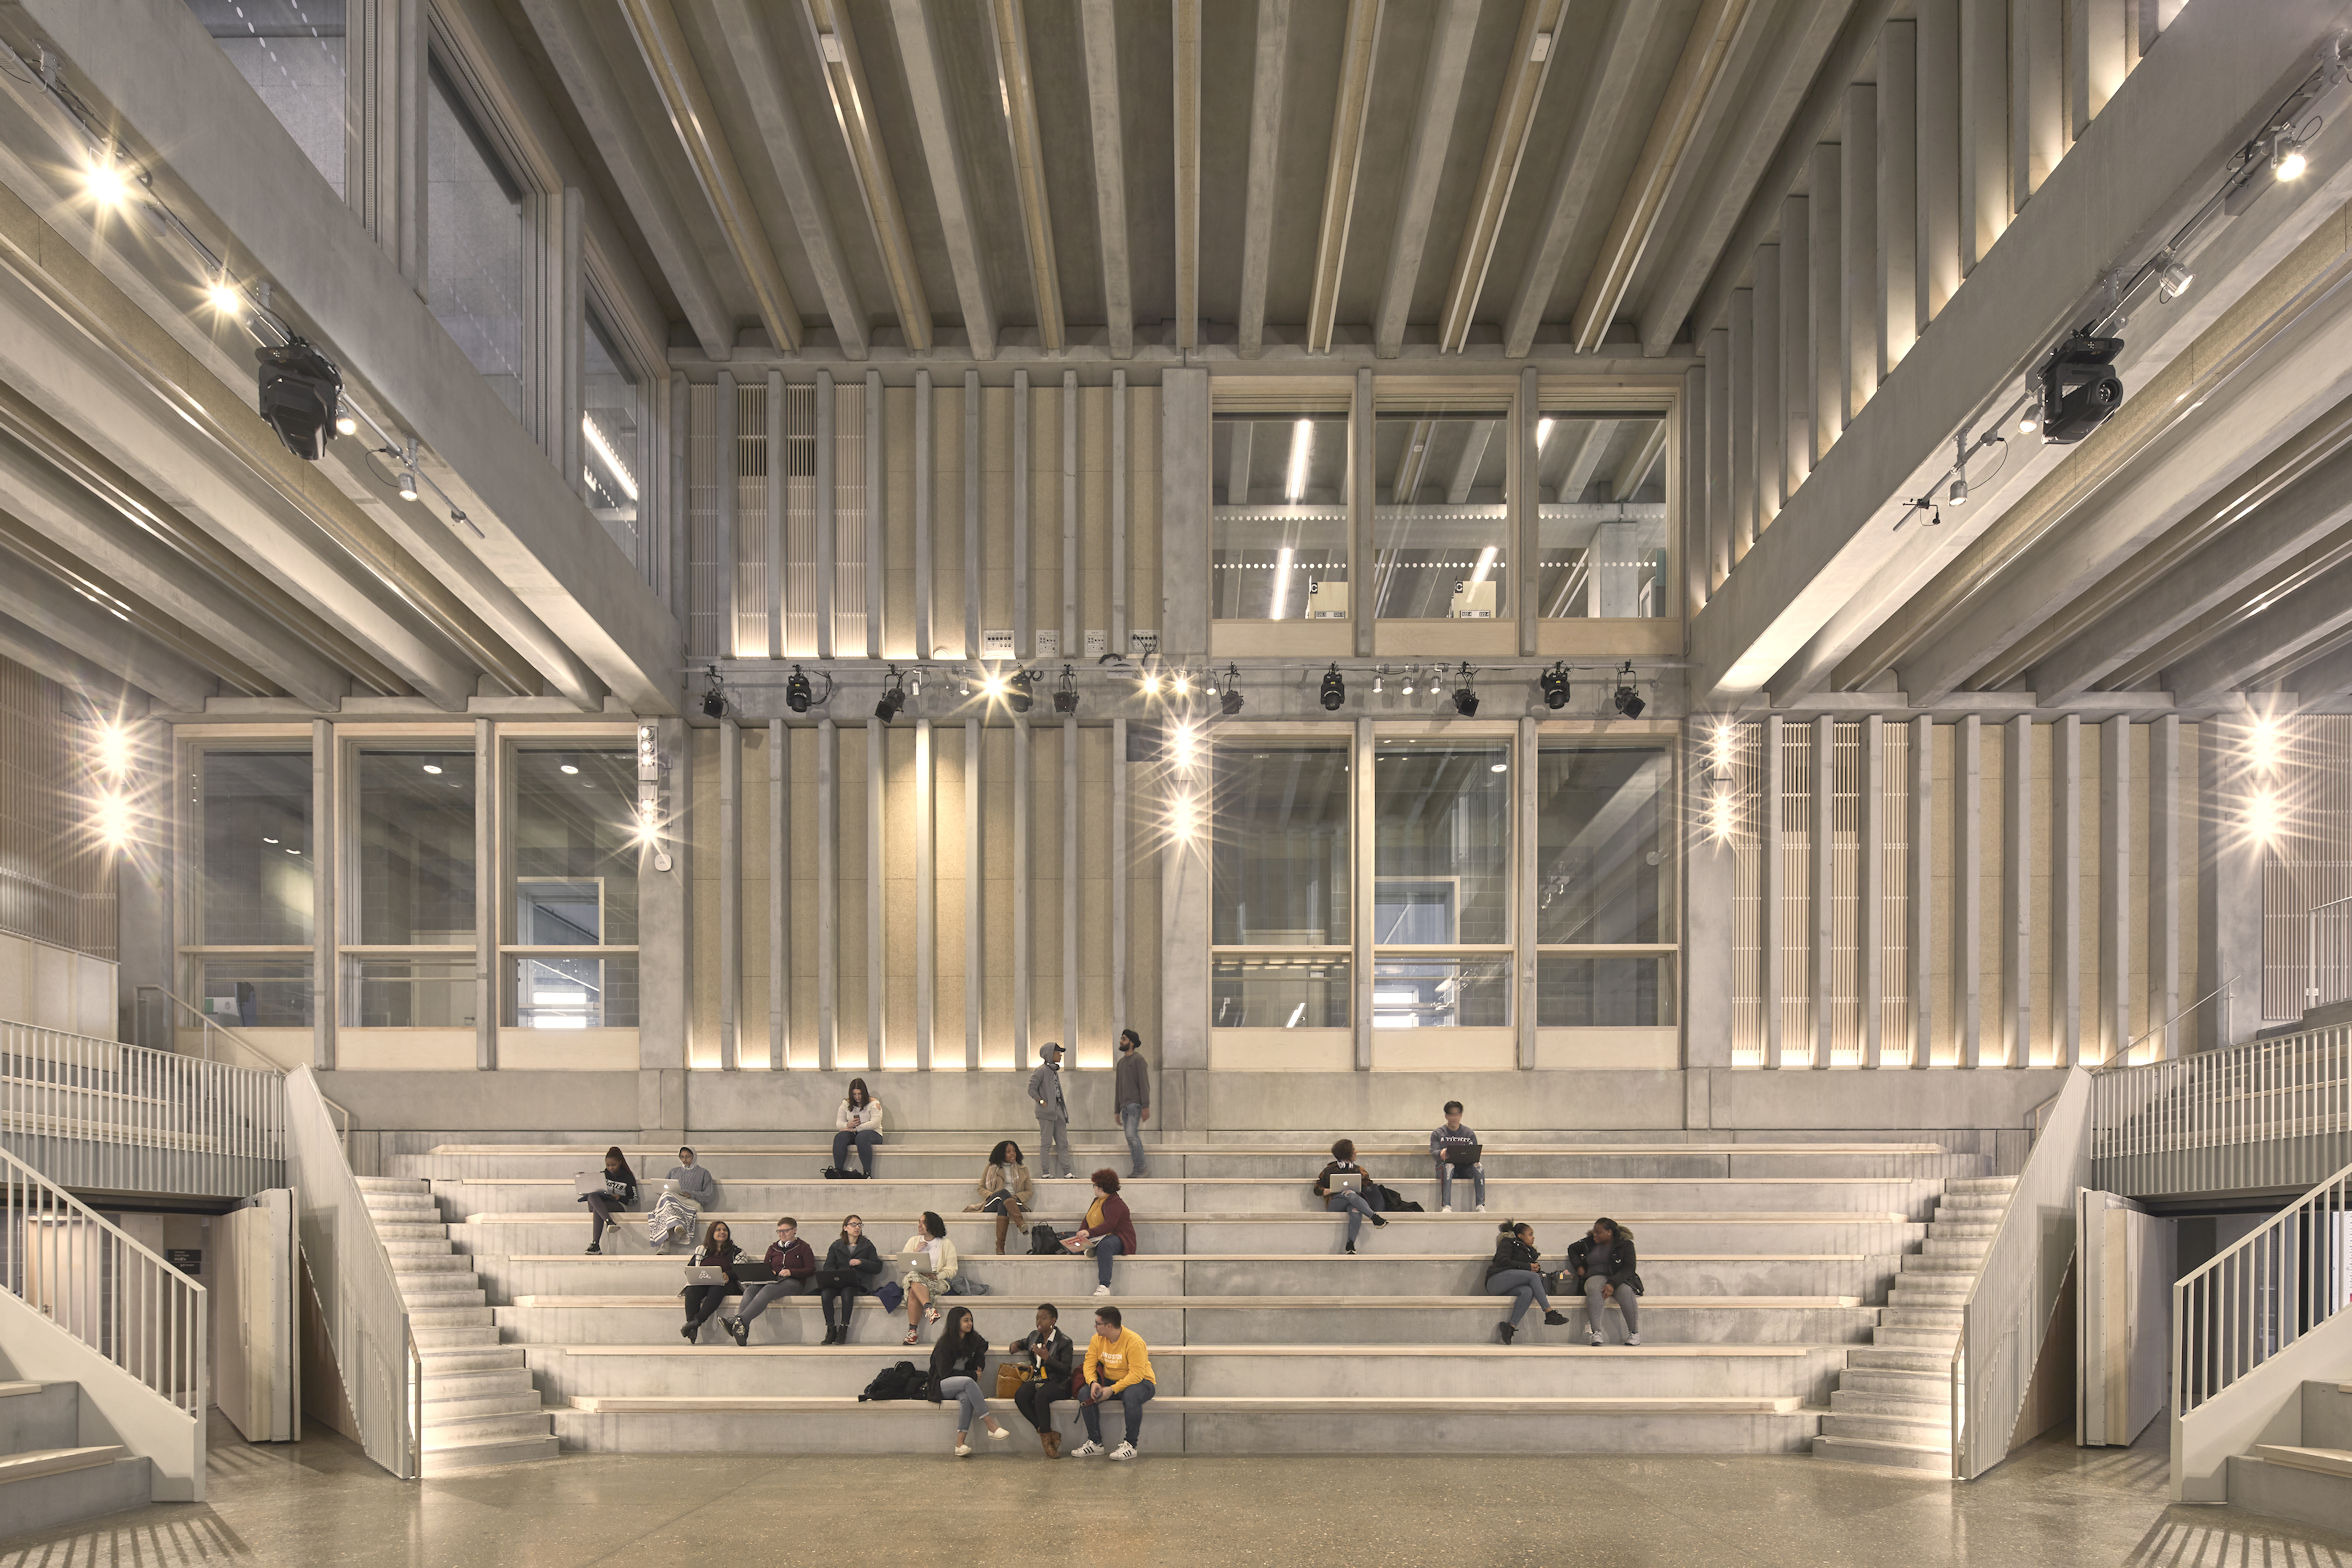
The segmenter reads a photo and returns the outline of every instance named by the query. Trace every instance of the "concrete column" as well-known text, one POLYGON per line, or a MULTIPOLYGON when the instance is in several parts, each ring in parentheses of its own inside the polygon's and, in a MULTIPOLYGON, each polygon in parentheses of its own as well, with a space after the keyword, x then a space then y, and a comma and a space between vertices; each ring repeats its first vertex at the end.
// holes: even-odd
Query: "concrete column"
POLYGON ((669 503, 661 522, 666 550, 667 577, 663 584, 664 598, 681 628, 689 626, 691 609, 690 524, 690 465, 688 459, 691 398, 691 384, 684 374, 673 374, 669 379, 669 420, 665 435, 668 449, 669 503))
POLYGON ((2131 1039, 2130 986, 2130 726, 2127 717, 2118 715, 2102 722, 2100 786, 2099 907, 2100 967, 2099 1026, 2100 1064, 2113 1064, 2131 1039))
POLYGON ((2032 1028, 2032 754, 2034 727, 2028 716, 2018 715, 2008 722, 2004 780, 2003 906, 2000 1008, 2007 1066, 2014 1069, 2031 1066, 2032 1028))
POLYGON ((1076 371, 1064 371, 1060 407, 1062 507, 1061 512, 1061 579, 1060 648, 1063 659, 1073 659, 1081 654, 1079 619, 1079 391, 1076 371))
MULTIPOLYGON (((981 573, 976 567, 981 558, 982 511, 981 494, 981 382, 977 369, 965 373, 963 405, 963 547, 961 566, 965 592, 964 658, 977 659, 981 646, 981 573)), ((972 762, 976 767, 977 751, 973 751, 972 762)))
POLYGON ((1783 1000, 1785 992, 1784 900, 1785 892, 1782 865, 1782 720, 1775 714, 1762 721, 1762 763, 1756 845, 1759 858, 1761 935, 1760 944, 1760 979, 1765 1065, 1775 1070, 1783 1066, 1783 1000))
POLYGON ((1957 291, 1962 276, 1960 180, 1960 0, 1917 0, 1916 15, 1918 326, 1923 330, 1957 291))
POLYGON ((1359 1072, 1370 1069, 1373 1025, 1373 972, 1375 949, 1376 828, 1375 745, 1372 719, 1360 715, 1355 724, 1350 777, 1354 798, 1352 845, 1353 857, 1350 907, 1353 949, 1351 1018, 1355 1065, 1359 1072))
POLYGON ((965 721, 964 788, 965 964, 966 1069, 977 1072, 982 1066, 983 1003, 986 974, 983 934, 985 920, 982 767, 982 725, 977 718, 965 721))
POLYGON ((887 897, 884 874, 887 809, 886 728, 881 720, 869 716, 866 722, 866 880, 867 1058, 870 1069, 880 1071, 886 1068, 888 978, 885 972, 885 918, 887 897))
MULTIPOLYGON (((1352 389, 1350 428, 1350 482, 1347 488, 1351 535, 1351 600, 1356 656, 1372 656, 1381 569, 1374 543, 1375 475, 1375 411, 1372 373, 1368 368, 1357 371, 1352 389)), ((1162 518, 1163 538, 1173 520, 1164 509, 1162 518)), ((1164 449, 1162 458, 1164 468, 1172 463, 1175 453, 1164 449)), ((1204 446, 1204 480, 1208 452, 1204 446)))
MULTIPOLYGON (((1130 1025, 1129 974, 1130 887, 1129 856, 1133 837, 1130 807, 1130 766, 1127 759, 1128 721, 1122 717, 1113 720, 1111 741, 1110 932, 1110 1015, 1115 1029, 1130 1025)), ((1123 646, 1123 640, 1114 634, 1114 647, 1123 646)), ((1120 400, 1121 392, 1114 392, 1114 407, 1120 400)))
POLYGON ((836 656, 835 600, 838 570, 838 519, 836 485, 836 403, 831 372, 818 371, 815 401, 815 479, 817 554, 816 634, 817 658, 828 659, 836 656))
MULTIPOLYGON (((935 628, 934 581, 935 476, 934 389, 930 370, 917 371, 915 397, 914 458, 914 539, 913 648, 918 661, 934 658, 940 647, 935 628)), ((922 1027, 926 1044, 929 1032, 928 1019, 922 1027)))
MULTIPOLYGON (((1719 328, 1708 334, 1705 346, 1706 411, 1705 434, 1706 488, 1705 492, 1706 550, 1696 567, 1703 572, 1707 596, 1711 598, 1731 570, 1733 533, 1732 516, 1733 384, 1731 377, 1732 353, 1728 329, 1719 328)), ((1735 300, 1735 309, 1744 308, 1744 302, 1735 300)))
POLYGON ((1759 535, 1776 518, 1786 495, 1784 467, 1787 446, 1783 436, 1787 406, 1782 368, 1782 342, 1779 332, 1766 329, 1783 315, 1781 253, 1779 245, 1758 246, 1752 267, 1752 310, 1756 327, 1753 339, 1756 496, 1754 503, 1756 530, 1759 535))
MULTIPOLYGON (((169 725, 151 719, 131 725, 129 732, 138 783, 134 809, 154 823, 158 854, 119 858, 114 879, 116 960, 114 970, 117 1027, 113 1038, 150 1049, 170 1049, 183 1016, 167 1001, 143 1008, 140 986, 160 986, 183 996, 202 993, 182 973, 175 930, 198 892, 196 819, 176 805, 195 781, 188 777, 194 759, 181 755, 169 725)), ((317 903, 317 880, 334 854, 335 840, 313 833, 301 847, 311 856, 314 877, 313 942, 331 922, 317 903)), ((314 1053, 318 991, 313 948, 314 1053)))
POLYGON ((768 879, 769 1023, 768 1068, 780 1071, 789 1066, 791 951, 790 846, 789 782, 791 758, 790 730, 782 719, 770 720, 768 752, 768 879))
POLYGON ((817 724, 817 808, 816 812, 817 878, 816 940, 818 1061, 819 1071, 833 1072, 838 1066, 839 964, 839 877, 838 732, 834 720, 827 717, 817 724))
MULTIPOLYGON (((1161 385, 1160 534, 1162 555, 1160 625, 1162 654, 1180 658, 1207 655, 1211 606, 1208 583, 1212 440, 1208 375, 1204 369, 1177 369, 1163 372, 1161 385)), ((1202 1028, 1207 1017, 1205 989, 1202 994, 1202 1028)))
POLYGON ((766 651, 770 657, 781 658, 785 655, 784 600, 787 561, 785 431, 786 390, 781 371, 769 373, 765 414, 766 472, 763 527, 766 544, 766 651))
POLYGON ((1080 1004, 1079 948, 1081 844, 1079 790, 1079 725, 1075 715, 1065 717, 1062 725, 1061 834, 1062 932, 1062 1020, 1060 1037, 1076 1059, 1080 1004))
POLYGON ((2012 214, 2009 174, 2009 7, 2014 0, 1960 0, 1960 235, 1962 272, 1971 271, 2005 230, 2012 214))
MULTIPOLYGON (((1128 508, 1129 473, 1127 372, 1122 369, 1113 371, 1111 399, 1111 424, 1110 611, 1109 646, 1112 654, 1126 655, 1129 627, 1128 508)), ((1123 997, 1115 997, 1115 1006, 1123 1026, 1125 1021, 1123 997)), ((1124 849, 1114 860, 1124 865, 1124 849)))
MULTIPOLYGON (((1709 455, 1708 390, 1709 373, 1704 363, 1693 363, 1685 370, 1682 391, 1675 415, 1680 427, 1674 436, 1671 499, 1678 525, 1675 536, 1685 617, 1694 615, 1706 604, 1710 553, 1708 478, 1709 455)), ((1521 559, 1529 564, 1527 582, 1531 584, 1538 557, 1535 542, 1525 533, 1517 535, 1521 559)), ((1532 601, 1535 589, 1528 587, 1522 597, 1532 601)), ((1530 628, 1530 621, 1522 620, 1523 629, 1530 628)))
POLYGON ((1540 414, 1540 374, 1531 366, 1521 371, 1511 419, 1513 438, 1507 454, 1506 494, 1508 510, 1507 549, 1518 634, 1518 651, 1522 657, 1534 657, 1538 651, 1541 607, 1539 603, 1540 521, 1535 430, 1540 414))
POLYGON ((2179 826, 2181 770, 2179 718, 2166 714, 2152 722, 2150 735, 2149 844, 2149 959, 2151 979, 2152 1026, 2161 1026, 2160 1055, 2167 1059, 2180 1055, 2184 1026, 2171 1022, 2182 1007, 2182 979, 2179 962, 2181 905, 2180 894, 2181 835, 2179 826))
POLYGON ((1842 433, 1846 401, 1844 352, 1843 285, 1845 265, 1842 249, 1844 231, 1842 155, 1838 145, 1816 145, 1810 158, 1811 195, 1808 204, 1810 274, 1809 325, 1809 367, 1811 375, 1812 460, 1817 464, 1842 433))
POLYGON ((1027 719, 1015 716, 1012 723, 1014 772, 1012 824, 1013 1026, 1014 1059, 1017 1067, 1030 1065, 1033 1054, 1031 1040, 1033 940, 1032 917, 1033 879, 1032 825, 1033 803, 1031 732, 1027 719))
POLYGON ((1958 1010, 1956 1022, 1960 1046, 1960 1064, 1973 1069, 1983 1065, 1982 993, 1982 755, 1980 720, 1972 713, 1956 723, 1953 812, 1954 847, 1952 869, 1954 930, 1950 948, 1958 1010))
MULTIPOLYGON (((311 844, 313 860, 313 1066, 318 1072, 333 1071, 336 1065, 336 1035, 341 1013, 341 965, 337 947, 341 925, 342 901, 339 872, 346 860, 338 801, 340 773, 338 746, 333 722, 323 718, 312 721, 312 755, 311 844)), ((163 1035, 168 1042, 178 1021, 174 1017, 163 1035)), ((166 964, 166 979, 176 980, 175 965, 166 964)), ((167 941, 167 956, 174 949, 167 941)))
POLYGON ((1865 1066, 1874 1070, 1884 1066, 1883 990, 1884 986, 1885 817, 1884 800, 1886 777, 1883 726, 1879 715, 1866 715, 1860 721, 1860 761, 1857 869, 1857 945, 1862 1053, 1865 1066))
POLYGON ((488 719, 477 719, 474 728, 475 975, 474 980, 477 1070, 489 1071, 497 1069, 502 986, 500 940, 502 890, 506 883, 498 829, 504 807, 494 728, 488 719))
MULTIPOLYGON (((1205 1070, 1209 1065, 1211 909, 1210 872, 1206 835, 1209 817, 1196 779, 1169 777, 1163 787, 1167 792, 1160 809, 1161 820, 1174 820, 1174 797, 1181 792, 1194 794, 1192 819, 1198 826, 1191 836, 1165 835, 1161 851, 1161 953, 1162 1009, 1160 1024, 1162 1071, 1205 1070)), ((1204 483, 1207 475, 1206 448, 1202 448, 1200 472, 1204 483)))
POLYGON ((2232 742, 2249 718, 2241 706, 2201 721, 2199 735, 2198 888, 2199 904, 2199 996, 2228 985, 2226 993, 2198 1011, 2194 1037, 2199 1051, 2225 1046, 2253 1033, 2259 1022, 2262 924, 2261 863, 2267 850, 2242 832, 2239 769, 2232 742))
POLYGON ((917 720, 915 740, 913 823, 915 828, 915 949, 916 966, 915 1051, 917 1071, 932 1069, 936 1002, 936 924, 935 839, 936 786, 932 721, 917 720))
POLYGON ((740 1067, 742 779, 741 728, 734 717, 721 718, 718 788, 719 821, 718 932, 718 1025, 721 1069, 732 1071, 740 1067))
MULTIPOLYGON (((1807 197, 1791 196, 1783 201, 1781 257, 1783 280, 1780 323, 1782 465, 1784 495, 1792 495, 1810 473, 1813 450, 1811 423, 1814 389, 1812 369, 1813 339, 1811 304, 1811 220, 1807 197)), ((1759 335, 1768 325, 1759 318, 1759 335)))
POLYGON ((716 416, 716 555, 719 569, 721 622, 718 646, 711 652, 718 658, 732 657, 738 650, 738 597, 740 592, 739 485, 737 481, 738 411, 735 377, 724 370, 717 375, 716 416))
MULTIPOLYGON (((887 429, 882 376, 878 369, 867 372, 863 405, 864 438, 862 445, 864 465, 864 488, 866 637, 864 652, 868 658, 880 658, 884 652, 885 590, 885 550, 887 499, 885 464, 887 429)), ((927 651, 917 647, 918 658, 927 651)))
POLYGON ((1932 994, 1933 968, 1930 944, 1934 934, 1932 841, 1934 768, 1934 727, 1931 719, 1922 715, 1910 723, 1908 810, 1906 841, 1906 959, 1909 970, 1907 986, 1911 1002, 1911 1067, 1923 1070, 1932 1065, 1934 1007, 1932 994))
POLYGON ((1852 421, 1875 392, 1879 371, 1879 226, 1876 209, 1879 174, 1878 168, 1876 87, 1868 83, 1849 85, 1845 97, 1841 160, 1843 395, 1841 429, 1852 421))
POLYGON ((1876 108, 1878 269, 1877 374, 1880 380, 1907 355, 1919 329, 1919 113, 1916 21, 1907 19, 1887 22, 1880 35, 1876 108))
MULTIPOLYGON (((1727 313, 1727 378, 1730 403, 1728 425, 1729 536, 1724 575, 1728 576, 1753 545, 1757 526, 1756 503, 1759 441, 1756 384, 1757 325, 1753 316, 1753 295, 1751 290, 1734 290, 1727 313)), ((1772 323, 1765 322, 1762 330, 1772 331, 1772 323)))
POLYGON ((670 857, 671 870, 657 870, 655 850, 639 852, 640 1073, 641 1127, 668 1127, 673 1121, 663 1113, 664 1084, 679 1084, 688 1064, 691 1017, 692 930, 692 772, 689 728, 681 718, 652 720, 667 774, 661 789, 670 819, 664 823, 659 848, 670 857))
POLYGON ((1540 881, 1538 805, 1538 740, 1536 719, 1523 714, 1518 723, 1517 752, 1512 776, 1517 875, 1514 920, 1514 1018, 1519 1068, 1532 1071, 1537 1065, 1538 926, 1540 881))
MULTIPOLYGON (((1684 858, 1683 941, 1681 985, 1687 1126, 1706 1126, 1710 1120, 1707 1070, 1732 1066, 1733 1011, 1731 989, 1723 980, 1733 972, 1738 862, 1733 840, 1702 832, 1692 835, 1684 858)), ((1717 787, 1732 789, 1733 783, 1692 762, 1688 767, 1686 815, 1700 822, 1707 821, 1708 802, 1717 787)), ((1711 720, 1695 717, 1685 720, 1685 755, 1693 759, 1709 756, 1711 720)))
POLYGON ((2053 808, 2052 838, 2051 955, 2054 1024, 2059 1064, 2071 1067, 2083 1064, 2081 1004, 2081 727, 2079 717, 2068 713, 2053 725, 2052 784, 2053 808))
POLYGON ((1835 864, 1835 722, 1825 714, 1812 721, 1811 751, 1812 819, 1809 841, 1812 921, 1809 982, 1813 1019, 1813 1068, 1826 1070, 1830 1065, 1834 1016, 1835 864))
POLYGON ((2068 150, 2069 138, 2066 108, 2067 0, 2012 0, 2010 61, 2011 65, 2011 210, 2020 210, 2068 150))
POLYGON ((1034 656, 1033 615, 1030 587, 1031 542, 1034 523, 1031 501, 1031 390, 1027 370, 1014 371, 1012 429, 1012 565, 1013 613, 1017 661, 1025 663, 1034 656))

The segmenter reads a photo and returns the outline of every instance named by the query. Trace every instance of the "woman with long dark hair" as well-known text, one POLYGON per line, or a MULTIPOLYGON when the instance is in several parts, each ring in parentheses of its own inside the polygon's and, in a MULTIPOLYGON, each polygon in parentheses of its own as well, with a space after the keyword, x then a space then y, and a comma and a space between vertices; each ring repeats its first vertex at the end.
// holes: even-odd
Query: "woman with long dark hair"
POLYGON ((637 1200, 637 1181, 620 1147, 616 1145, 608 1148, 604 1157, 602 1174, 604 1181, 602 1190, 581 1194, 579 1200, 590 1208, 592 1217, 591 1242, 585 1250, 587 1255, 601 1255, 601 1236, 616 1214, 627 1208, 637 1200))
POLYGON ((1017 1143, 1006 1138, 994 1147, 977 1185, 978 1201, 966 1207, 966 1212, 985 1212, 995 1215, 996 1254, 1004 1255, 1008 1229, 1017 1234, 1023 1229, 1025 1212, 1033 1205, 1033 1180, 1017 1143))
POLYGON ((682 1335, 690 1343, 695 1341, 703 1324, 713 1315, 728 1296, 739 1294, 741 1288, 734 1275, 734 1266, 743 1256, 742 1250, 732 1241, 730 1227, 722 1220, 714 1220, 707 1227, 703 1241, 689 1257, 687 1268, 717 1268, 726 1276, 720 1281, 708 1283, 690 1283, 684 1288, 685 1318, 682 1335))
POLYGON ((875 1149, 881 1140, 883 1121, 883 1103, 873 1098, 863 1078, 853 1078, 837 1111, 836 1132, 833 1142, 833 1170, 845 1174, 849 1171, 848 1156, 852 1146, 858 1151, 862 1175, 871 1179, 876 1173, 875 1149))
POLYGON ((844 1219, 839 1237, 831 1244, 818 1277, 827 1329, 823 1344, 832 1345, 847 1344, 851 1310, 858 1294, 871 1294, 884 1266, 874 1243, 864 1235, 862 1218, 854 1213, 844 1219))
POLYGON ((1561 1326, 1569 1320, 1554 1309, 1547 1291, 1532 1226, 1520 1221, 1507 1221, 1499 1226, 1495 1252, 1486 1269, 1484 1280, 1486 1293, 1515 1298, 1508 1320, 1497 1322, 1500 1343, 1511 1344, 1530 1306, 1541 1306, 1546 1325, 1561 1326))
POLYGON ((973 1313, 967 1306, 952 1309, 930 1359, 929 1399, 936 1404, 952 1399, 959 1407, 953 1454, 960 1459, 972 1453, 967 1437, 976 1417, 983 1424, 992 1440, 1003 1441, 1010 1435, 986 1410, 986 1398, 980 1379, 989 1345, 975 1328, 973 1313))
POLYGON ((957 1251, 947 1236, 943 1219, 936 1212, 926 1211, 920 1216, 920 1232, 910 1237, 901 1255, 909 1265, 901 1281, 908 1323, 904 1345, 918 1344, 921 1314, 927 1311, 933 1324, 941 1320, 936 1298, 953 1293, 960 1266, 957 1251))

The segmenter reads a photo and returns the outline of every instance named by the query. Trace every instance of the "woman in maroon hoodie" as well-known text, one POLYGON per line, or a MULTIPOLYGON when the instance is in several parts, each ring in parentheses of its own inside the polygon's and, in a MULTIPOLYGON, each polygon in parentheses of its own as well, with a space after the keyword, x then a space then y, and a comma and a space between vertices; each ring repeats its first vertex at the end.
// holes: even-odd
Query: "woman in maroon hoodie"
POLYGON ((1118 1196, 1121 1183, 1117 1172, 1106 1167, 1093 1173, 1091 1179, 1097 1194, 1089 1208, 1083 1228, 1063 1243, 1066 1249, 1074 1253, 1087 1251, 1090 1244, 1098 1268, 1097 1296, 1110 1296, 1113 1267, 1117 1257, 1136 1255, 1136 1238, 1128 1205, 1118 1196))
POLYGON ((725 1325, 740 1347, 747 1344, 750 1325, 773 1301, 787 1295, 804 1295, 814 1292, 817 1261, 810 1245, 797 1236, 797 1220, 787 1216, 776 1222, 775 1239, 765 1254, 766 1268, 777 1277, 752 1289, 734 1321, 725 1325))

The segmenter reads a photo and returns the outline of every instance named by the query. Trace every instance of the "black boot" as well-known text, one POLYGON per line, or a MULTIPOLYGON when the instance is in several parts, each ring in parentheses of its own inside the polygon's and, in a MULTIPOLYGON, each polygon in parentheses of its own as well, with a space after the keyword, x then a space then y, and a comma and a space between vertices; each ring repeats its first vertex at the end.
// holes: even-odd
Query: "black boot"
POLYGON ((1377 1228, 1385 1228, 1389 1222, 1382 1214, 1375 1212, 1369 1216, 1371 1224, 1377 1228))
POLYGON ((1548 1309, 1544 1315, 1543 1322, 1548 1326, 1564 1326, 1570 1321, 1565 1315, 1548 1309))
POLYGON ((1497 1330, 1500 1343, 1507 1346, 1513 1342, 1517 1329, 1507 1321, 1497 1323, 1497 1330))

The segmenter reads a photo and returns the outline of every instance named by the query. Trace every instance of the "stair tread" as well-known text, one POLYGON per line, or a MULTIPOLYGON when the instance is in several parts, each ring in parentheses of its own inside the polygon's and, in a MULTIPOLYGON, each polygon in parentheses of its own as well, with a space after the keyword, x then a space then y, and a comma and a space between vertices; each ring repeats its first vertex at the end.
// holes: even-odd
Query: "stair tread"
POLYGON ((2317 1473, 2352 1478, 2352 1451, 2337 1449, 2275 1444, 2256 1444, 2254 1455, 2267 1461, 2317 1473))
POLYGON ((127 1452, 121 1445, 108 1444, 32 1450, 0 1455, 0 1482, 23 1480, 104 1465, 127 1456, 127 1452))
MULTIPOLYGON (((1328 1409, 1351 1412, 1464 1410, 1604 1413, 1613 1412, 1797 1413, 1805 1407, 1801 1396, 1491 1396, 1201 1396, 1167 1395, 1153 1400, 1154 1408, 1222 1413, 1288 1413, 1328 1409)), ((863 1402, 853 1396, 579 1396, 571 1401, 570 1409, 592 1413, 859 1410, 937 1411, 926 1400, 863 1402)))

